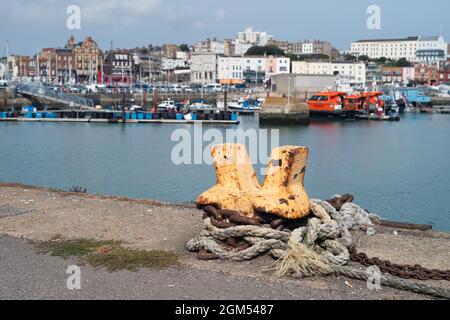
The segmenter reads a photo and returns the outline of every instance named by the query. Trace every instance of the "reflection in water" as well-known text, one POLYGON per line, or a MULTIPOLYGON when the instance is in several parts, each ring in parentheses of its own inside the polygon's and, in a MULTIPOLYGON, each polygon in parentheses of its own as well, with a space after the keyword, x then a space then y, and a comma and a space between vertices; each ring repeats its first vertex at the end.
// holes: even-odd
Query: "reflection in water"
MULTIPOLYGON (((391 219, 423 223, 433 223, 437 229, 450 230, 450 213, 445 197, 450 191, 450 150, 447 146, 450 135, 450 117, 445 115, 406 115, 400 123, 376 122, 311 121, 309 125, 279 126, 281 145, 303 145, 309 147, 310 155, 305 184, 310 196, 324 199, 338 193, 353 193, 358 203, 371 210, 391 219)), ((111 125, 39 123, 0 123, 1 140, 0 145, 0 181, 18 182, 67 189, 74 185, 86 187, 89 192, 124 195, 132 197, 151 198, 175 202, 191 202, 200 193, 214 184, 215 176, 213 166, 203 165, 174 165, 171 160, 171 152, 175 143, 170 141, 173 130, 183 128, 193 132, 193 127, 189 125, 111 125)), ((243 116, 242 123, 238 127, 245 130, 259 127, 257 119, 243 116)), ((231 127, 217 127, 223 133, 231 127)), ((265 164, 254 167, 260 170, 265 164)), ((212 128, 205 125, 203 129, 212 128)), ((277 128, 272 126, 263 128, 277 128)))

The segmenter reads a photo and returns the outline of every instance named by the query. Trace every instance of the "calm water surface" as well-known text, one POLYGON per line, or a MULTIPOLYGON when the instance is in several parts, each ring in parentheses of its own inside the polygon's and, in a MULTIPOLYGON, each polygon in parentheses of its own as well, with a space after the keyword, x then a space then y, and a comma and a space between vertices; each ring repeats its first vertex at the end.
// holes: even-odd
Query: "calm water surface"
MULTIPOLYGON (((326 199, 335 194, 351 193, 355 195, 357 203, 389 219, 432 224, 437 230, 450 230, 450 207, 449 203, 450 185, 450 115, 405 115, 399 123, 383 122, 343 122, 321 121, 302 126, 280 127, 281 145, 303 145, 311 148, 306 180, 306 188, 311 197, 326 199)), ((194 130, 190 125, 124 125, 33 123, 0 123, 0 182, 15 182, 66 189, 74 185, 86 187, 90 193, 121 195, 138 198, 148 198, 174 202, 191 202, 202 192, 215 183, 214 167, 207 165, 175 166, 171 160, 172 149, 176 143, 170 141, 174 129, 194 130)), ((258 128, 257 118, 244 118, 239 128, 258 128)))

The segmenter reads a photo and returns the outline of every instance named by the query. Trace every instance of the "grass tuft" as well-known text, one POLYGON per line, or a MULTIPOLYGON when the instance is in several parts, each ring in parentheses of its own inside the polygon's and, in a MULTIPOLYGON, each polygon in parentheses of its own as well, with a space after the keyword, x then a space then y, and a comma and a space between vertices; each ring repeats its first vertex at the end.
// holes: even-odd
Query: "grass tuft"
POLYGON ((43 253, 51 253, 51 255, 64 258, 75 257, 79 259, 84 263, 87 263, 96 268, 105 268, 111 272, 121 270, 137 271, 142 268, 158 269, 165 268, 177 265, 178 262, 176 254, 170 252, 160 251, 153 251, 135 250, 123 247, 120 242, 114 241, 98 241, 90 239, 70 240, 58 240, 56 241, 49 241, 41 243, 37 247, 43 253))

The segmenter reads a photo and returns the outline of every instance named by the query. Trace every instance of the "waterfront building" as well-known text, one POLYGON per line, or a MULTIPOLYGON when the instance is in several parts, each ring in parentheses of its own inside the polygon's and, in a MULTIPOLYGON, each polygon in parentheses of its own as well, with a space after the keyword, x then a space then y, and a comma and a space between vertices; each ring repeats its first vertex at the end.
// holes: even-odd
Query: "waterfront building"
POLYGON ((131 84, 133 81, 133 75, 134 65, 133 54, 130 50, 122 49, 107 51, 105 55, 104 64, 104 79, 106 83, 113 84, 131 84))
POLYGON ((413 37, 396 39, 386 39, 360 40, 352 43, 351 48, 352 55, 361 56, 367 56, 372 59, 375 59, 383 57, 395 60, 405 58, 409 61, 427 63, 445 60, 448 48, 447 44, 442 36, 433 36, 429 37, 421 36, 417 36, 413 37))
POLYGON ((419 37, 416 54, 416 61, 426 63, 430 63, 447 60, 447 56, 448 44, 444 40, 443 36, 432 36, 430 37, 419 37))
POLYGON ((296 74, 313 75, 330 75, 339 76, 341 80, 351 83, 360 84, 366 84, 366 64, 361 62, 343 61, 293 61, 292 64, 292 73, 296 74))
POLYGON ((90 37, 86 37, 83 42, 76 43, 75 38, 71 36, 66 47, 67 49, 71 49, 73 53, 73 63, 75 71, 76 79, 78 83, 87 82, 91 83, 100 82, 103 80, 99 76, 103 59, 103 54, 96 42, 90 37))
POLYGON ((140 49, 135 49, 133 52, 133 57, 134 73, 139 80, 146 80, 151 83, 154 81, 158 81, 162 79, 162 67, 161 50, 153 51, 147 48, 142 48, 140 49))
POLYGON ((446 61, 442 61, 439 65, 439 83, 443 83, 450 84, 450 63, 446 61))
POLYGON ((191 72, 190 70, 191 78, 191 82, 197 84, 207 84, 216 83, 217 77, 217 65, 218 55, 214 53, 210 52, 195 53, 195 51, 192 55, 191 66, 191 72))
POLYGON ((438 64, 418 63, 416 64, 415 65, 415 81, 419 82, 420 83, 428 83, 430 84, 435 82, 439 79, 439 75, 438 64))
POLYGON ((414 61, 416 58, 417 46, 419 37, 407 37, 409 38, 387 39, 359 40, 351 44, 351 53, 357 56, 367 56, 372 59, 375 59, 383 57, 390 59, 397 60, 401 58, 405 58, 409 61, 414 61))
POLYGON ((15 55, 10 55, 4 62, 3 69, 4 75, 0 78, 23 79, 30 80, 34 78, 36 74, 36 58, 31 56, 15 55))
POLYGON ((404 84, 406 85, 411 82, 415 80, 415 67, 398 67, 386 66, 382 66, 382 81, 385 83, 395 83, 404 84))
POLYGON ((376 63, 370 62, 366 65, 366 84, 371 85, 373 85, 382 84, 383 80, 382 69, 382 65, 376 63))
POLYGON ((248 82, 264 82, 271 78, 272 75, 290 73, 290 58, 285 57, 263 56, 226 57, 222 56, 218 58, 218 77, 219 82, 229 84, 248 82))
POLYGON ((74 82, 75 78, 76 72, 74 65, 73 53, 72 49, 68 48, 57 48, 54 52, 55 57, 56 71, 56 81, 62 84, 74 82))
POLYGON ((189 68, 188 60, 182 59, 173 59, 163 58, 161 61, 161 69, 163 73, 164 79, 168 82, 172 82, 172 81, 175 77, 175 71, 178 70, 188 70, 189 68))

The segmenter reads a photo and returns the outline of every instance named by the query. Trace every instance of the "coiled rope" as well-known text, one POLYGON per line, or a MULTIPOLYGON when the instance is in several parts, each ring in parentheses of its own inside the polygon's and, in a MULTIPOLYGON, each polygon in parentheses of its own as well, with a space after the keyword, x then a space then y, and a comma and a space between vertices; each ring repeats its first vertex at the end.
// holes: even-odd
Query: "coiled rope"
MULTIPOLYGON (((347 226, 351 225, 353 229, 360 221, 364 221, 363 210, 355 210, 355 218, 341 216, 329 203, 318 200, 311 200, 311 210, 315 217, 309 218, 305 226, 300 227, 290 232, 274 230, 267 226, 247 225, 225 227, 221 229, 213 225, 211 221, 215 219, 210 210, 204 217, 205 230, 199 235, 188 242, 186 248, 191 252, 206 252, 219 259, 236 262, 240 262, 250 260, 262 255, 268 254, 277 260, 272 267, 276 276, 282 276, 287 275, 292 277, 301 278, 317 275, 329 275, 334 274, 354 279, 368 281, 371 275, 365 271, 346 266, 350 260, 350 249, 352 245, 352 237, 347 226), (248 245, 243 247, 227 248, 224 244, 231 239, 241 239, 248 245)), ((450 290, 430 286, 409 281, 390 275, 379 275, 380 285, 386 286, 436 297, 450 299, 450 290)))

